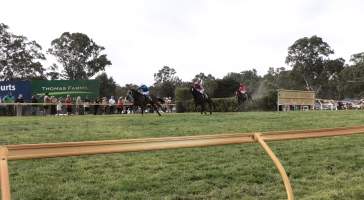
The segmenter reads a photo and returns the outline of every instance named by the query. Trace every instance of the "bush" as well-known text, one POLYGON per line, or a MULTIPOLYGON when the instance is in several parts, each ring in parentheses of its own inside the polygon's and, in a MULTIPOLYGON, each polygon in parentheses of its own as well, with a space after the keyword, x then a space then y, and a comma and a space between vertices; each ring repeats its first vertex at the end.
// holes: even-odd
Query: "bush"
POLYGON ((188 112, 192 112, 196 111, 194 109, 194 104, 193 100, 189 100, 185 101, 176 101, 176 112, 179 113, 188 112))
MULTIPOLYGON (((239 107, 237 103, 237 101, 235 97, 223 98, 213 98, 212 100, 214 105, 213 106, 213 112, 225 112, 248 111, 271 111, 276 110, 276 96, 273 92, 272 94, 263 97, 259 99, 255 99, 242 105, 239 107)), ((194 102, 191 98, 190 100, 184 101, 176 101, 176 112, 196 112, 194 102)), ((200 106, 197 107, 198 111, 200 111, 200 106)), ((206 104, 206 108, 208 111, 208 108, 206 104)))
MULTIPOLYGON (((212 99, 213 103, 213 112, 232 112, 236 111, 237 107, 237 103, 235 99, 236 98, 214 98, 212 99)), ((194 101, 192 100, 188 100, 186 101, 176 101, 176 112, 196 112, 195 107, 194 101)), ((196 111, 200 111, 200 106, 198 106, 196 111)), ((208 105, 204 106, 206 107, 207 111, 209 110, 208 105)))
POLYGON ((184 101, 191 100, 193 98, 191 93, 191 89, 189 88, 176 88, 175 93, 175 99, 177 104, 177 101, 184 101))

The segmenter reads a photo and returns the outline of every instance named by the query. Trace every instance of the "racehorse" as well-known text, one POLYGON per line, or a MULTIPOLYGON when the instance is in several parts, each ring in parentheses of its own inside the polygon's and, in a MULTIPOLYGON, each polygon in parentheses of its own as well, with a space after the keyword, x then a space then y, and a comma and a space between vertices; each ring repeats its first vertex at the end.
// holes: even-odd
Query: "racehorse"
POLYGON ((245 94, 241 93, 238 89, 235 93, 237 99, 238 105, 239 107, 247 101, 253 101, 251 94, 249 92, 243 93, 245 94))
POLYGON ((194 99, 195 106, 195 110, 197 110, 197 105, 200 105, 201 107, 201 114, 205 113, 206 114, 207 114, 205 110, 205 104, 208 104, 209 106, 209 111, 211 116, 212 112, 212 109, 213 103, 211 98, 206 95, 201 93, 195 89, 196 88, 191 87, 191 92, 194 99))
POLYGON ((129 101, 133 102, 133 106, 140 106, 141 108, 142 116, 144 112, 144 111, 148 104, 157 112, 160 117, 161 115, 158 110, 158 108, 161 108, 163 111, 161 103, 163 104, 165 103, 163 99, 155 97, 156 96, 151 95, 148 97, 142 94, 138 91, 134 89, 130 89, 127 94, 127 97, 129 101))

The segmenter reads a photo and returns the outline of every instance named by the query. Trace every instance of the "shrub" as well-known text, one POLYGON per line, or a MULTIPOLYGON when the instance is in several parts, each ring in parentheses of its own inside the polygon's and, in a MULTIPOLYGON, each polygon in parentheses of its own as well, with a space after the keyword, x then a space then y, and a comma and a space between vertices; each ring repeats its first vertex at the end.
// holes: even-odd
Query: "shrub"
POLYGON ((179 101, 184 101, 191 100, 193 98, 191 92, 190 88, 176 88, 175 93, 175 98, 176 102, 179 101))
MULTIPOLYGON (((252 101, 247 102, 239 107, 237 103, 237 101, 235 97, 223 98, 213 98, 212 100, 214 105, 213 106, 213 112, 224 112, 247 111, 271 111, 276 109, 276 97, 274 93, 271 94, 258 99, 255 99, 252 101)), ((190 100, 182 101, 176 101, 176 111, 179 112, 195 112, 195 107, 194 102, 191 98, 190 100)), ((200 111, 200 107, 198 106, 197 108, 199 112, 200 111)), ((207 106, 206 104, 206 109, 208 110, 207 106)))

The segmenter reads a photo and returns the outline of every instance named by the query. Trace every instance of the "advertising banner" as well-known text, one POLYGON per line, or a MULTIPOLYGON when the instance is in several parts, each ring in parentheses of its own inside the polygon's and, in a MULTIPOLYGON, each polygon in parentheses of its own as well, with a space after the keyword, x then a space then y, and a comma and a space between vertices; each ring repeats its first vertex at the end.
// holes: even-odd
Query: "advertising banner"
POLYGON ((61 97, 65 97, 69 95, 74 98, 78 96, 84 99, 86 97, 90 98, 94 98, 99 96, 99 90, 100 86, 98 80, 49 80, 51 81, 45 80, 35 80, 31 82, 31 86, 33 94, 38 96, 44 96, 46 93, 49 96, 61 97))
POLYGON ((15 99, 21 94, 23 97, 25 101, 29 101, 31 98, 32 93, 31 92, 31 85, 30 81, 0 81, 0 96, 2 99, 6 96, 10 96, 14 99, 15 99))

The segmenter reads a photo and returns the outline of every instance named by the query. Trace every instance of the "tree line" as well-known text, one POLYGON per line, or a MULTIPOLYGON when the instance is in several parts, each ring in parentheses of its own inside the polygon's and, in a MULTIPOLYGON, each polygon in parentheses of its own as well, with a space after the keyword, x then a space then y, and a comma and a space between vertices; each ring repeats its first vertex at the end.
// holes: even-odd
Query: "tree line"
MULTIPOLYGON (((202 79, 209 95, 216 98, 232 97, 240 82, 246 84, 255 98, 273 98, 277 89, 314 90, 318 98, 340 99, 347 98, 362 98, 364 94, 364 52, 352 55, 348 63, 342 58, 333 58, 334 50, 322 38, 315 36, 300 38, 289 46, 285 62, 290 67, 270 67, 265 75, 258 75, 256 69, 246 70, 239 72, 229 72, 222 78, 216 78, 212 75, 203 72, 196 74, 194 80, 183 81, 178 77, 175 69, 170 66, 162 66, 160 70, 154 74, 154 83, 151 88, 151 92, 157 96, 174 98, 176 88, 183 87, 190 87, 195 79, 202 79)), ((97 44, 85 34, 64 32, 61 36, 52 40, 50 48, 45 51, 54 57, 57 62, 47 67, 43 66, 46 57, 41 46, 35 41, 24 36, 11 33, 8 25, 0 23, 0 80, 6 81, 11 80, 28 80, 41 79, 56 80, 60 79, 69 80, 86 80, 92 78, 98 79, 101 83, 100 94, 104 96, 123 96, 129 87, 138 87, 133 83, 122 86, 118 85, 112 77, 107 75, 104 71, 106 67, 112 65, 104 52, 105 48, 97 44)))

